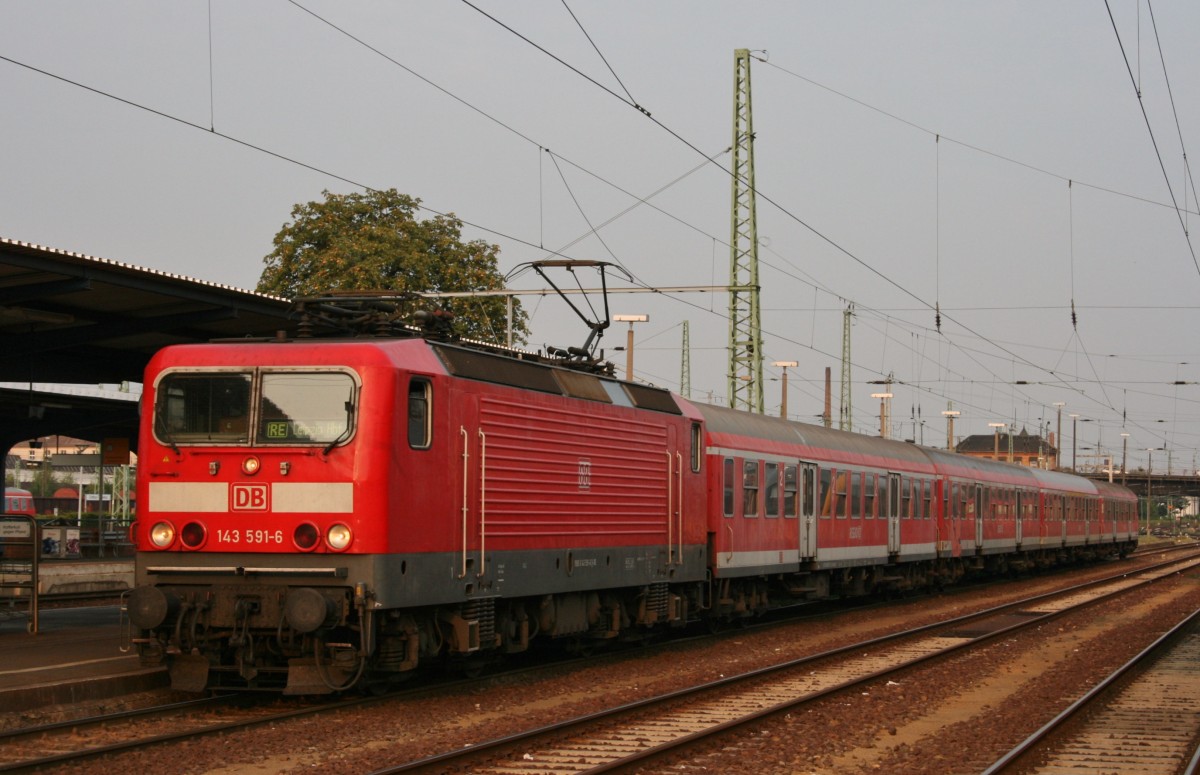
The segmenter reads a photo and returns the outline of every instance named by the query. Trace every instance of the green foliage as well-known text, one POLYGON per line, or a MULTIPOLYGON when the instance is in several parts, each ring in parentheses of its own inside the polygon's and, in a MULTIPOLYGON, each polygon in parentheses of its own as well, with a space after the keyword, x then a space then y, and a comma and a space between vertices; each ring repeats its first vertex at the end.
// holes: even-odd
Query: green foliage
POLYGON ((69 477, 64 477, 57 476, 49 462, 43 462, 36 470, 29 485, 30 492, 36 497, 51 497, 58 488, 65 486, 74 486, 70 481, 69 477))
MULTIPOLYGON (((498 269, 498 247, 479 240, 461 241, 461 221, 451 215, 422 220, 415 218, 421 200, 391 190, 341 195, 323 191, 324 201, 295 205, 290 220, 274 237, 274 250, 264 258, 265 265, 256 290, 288 298, 351 291, 435 292, 491 290, 504 288, 503 278, 498 269)), ((411 302, 411 312, 442 306, 456 313, 456 330, 464 336, 497 343, 505 342, 506 299, 499 296, 411 302)), ((524 342, 528 333, 527 315, 514 300, 514 341, 524 342)))

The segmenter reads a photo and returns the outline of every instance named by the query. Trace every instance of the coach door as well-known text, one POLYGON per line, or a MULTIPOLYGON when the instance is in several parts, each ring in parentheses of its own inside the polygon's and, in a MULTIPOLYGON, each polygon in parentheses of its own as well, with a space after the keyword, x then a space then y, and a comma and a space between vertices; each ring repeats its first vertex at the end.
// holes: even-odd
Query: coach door
POLYGON ((888 524, 888 553, 894 555, 899 553, 901 549, 901 491, 902 483, 901 475, 897 473, 889 473, 888 479, 886 503, 888 524))
POLYGON ((1021 490, 1015 491, 1015 500, 1014 504, 1016 524, 1015 525, 1015 544, 1018 549, 1022 546, 1024 515, 1023 505, 1025 498, 1021 490))
POLYGON ((984 487, 980 484, 976 484, 975 489, 974 503, 975 531, 975 548, 977 552, 983 547, 984 539, 984 487))
POLYGON ((799 552, 801 561, 814 558, 817 550, 816 513, 817 499, 817 468, 815 464, 809 463, 800 463, 800 478, 799 552))

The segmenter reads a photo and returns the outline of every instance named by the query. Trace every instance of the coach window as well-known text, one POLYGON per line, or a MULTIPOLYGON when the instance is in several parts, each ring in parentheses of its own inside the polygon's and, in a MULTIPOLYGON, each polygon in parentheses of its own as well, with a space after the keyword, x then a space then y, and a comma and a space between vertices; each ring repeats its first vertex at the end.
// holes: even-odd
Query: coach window
POLYGON ((835 508, 834 502, 835 496, 833 482, 833 472, 827 468, 821 468, 819 477, 820 487, 819 497, 820 505, 820 516, 824 518, 829 518, 833 516, 835 508))
POLYGON ((878 476, 874 473, 865 473, 863 476, 863 513, 864 517, 870 519, 877 516, 878 494, 878 476))
POLYGON ((690 455, 691 469, 693 473, 699 473, 701 469, 702 447, 702 440, 701 427, 699 423, 692 423, 690 432, 691 446, 690 455))
POLYGON ((798 515, 797 502, 797 490, 798 486, 796 465, 785 465, 783 479, 783 512, 785 517, 793 518, 798 515))
POLYGON ((815 485, 815 468, 811 465, 805 465, 802 470, 802 479, 801 500, 803 512, 803 516, 809 517, 813 516, 813 502, 814 504, 813 492, 815 485))
POLYGON ((863 485, 862 483, 863 475, 860 471, 849 474, 850 481, 849 506, 848 514, 852 519, 859 519, 862 515, 862 493, 863 485))
POLYGON ((734 488, 735 484, 734 475, 734 460, 731 458, 725 458, 723 462, 723 515, 731 518, 734 514, 734 488))
POLYGON ((836 518, 843 519, 848 516, 848 491, 850 487, 849 479, 851 474, 844 471, 838 471, 833 478, 833 514, 836 518))
POLYGON ((765 491, 764 495, 765 517, 778 517, 779 513, 780 493, 780 466, 776 463, 764 463, 764 483, 765 491))
POLYGON ((414 449, 428 449, 431 444, 432 427, 430 410, 432 387, 429 381, 424 379, 414 378, 409 382, 408 397, 408 419, 407 432, 409 445, 414 449))
POLYGON ((743 517, 757 517, 759 510, 759 461, 743 460, 743 517))

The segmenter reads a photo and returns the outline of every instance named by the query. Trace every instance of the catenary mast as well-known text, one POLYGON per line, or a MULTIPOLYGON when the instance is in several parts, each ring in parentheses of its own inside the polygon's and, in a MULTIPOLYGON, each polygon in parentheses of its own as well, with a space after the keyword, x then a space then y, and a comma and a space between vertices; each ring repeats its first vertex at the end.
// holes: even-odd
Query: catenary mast
POLYGON ((750 50, 739 49, 735 51, 734 74, 733 156, 730 278, 728 398, 730 407, 763 413, 763 397, 762 342, 760 320, 757 229, 756 216, 750 73, 750 50))

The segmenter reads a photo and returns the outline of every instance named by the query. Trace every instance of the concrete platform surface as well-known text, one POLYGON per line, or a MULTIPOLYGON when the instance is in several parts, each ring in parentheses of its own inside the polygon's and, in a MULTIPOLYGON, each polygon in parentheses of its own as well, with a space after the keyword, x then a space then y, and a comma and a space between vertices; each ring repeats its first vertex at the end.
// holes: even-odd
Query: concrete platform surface
POLYGON ((0 606, 0 713, 14 712, 44 705, 83 701, 130 691, 139 691, 170 684, 164 668, 141 668, 136 654, 120 652, 124 638, 120 627, 118 606, 98 606, 41 610, 39 617, 39 633, 28 633, 29 621, 24 603, 0 606))
MULTIPOLYGON (((39 562, 38 575, 39 594, 74 594, 107 591, 118 592, 130 589, 133 585, 134 563, 132 559, 77 560, 43 560, 39 562)), ((27 597, 29 590, 15 587, 19 582, 28 585, 30 572, 28 561, 9 559, 0 560, 0 601, 9 596, 27 597)))

